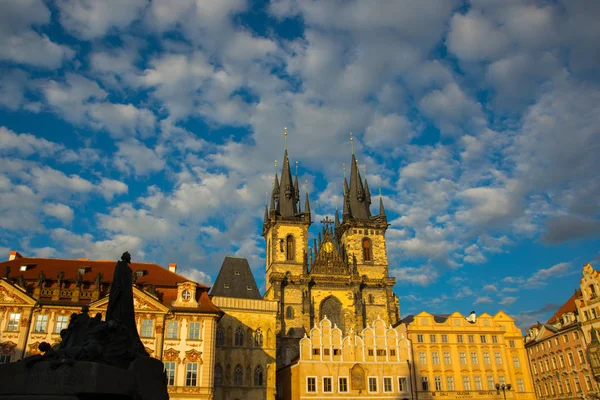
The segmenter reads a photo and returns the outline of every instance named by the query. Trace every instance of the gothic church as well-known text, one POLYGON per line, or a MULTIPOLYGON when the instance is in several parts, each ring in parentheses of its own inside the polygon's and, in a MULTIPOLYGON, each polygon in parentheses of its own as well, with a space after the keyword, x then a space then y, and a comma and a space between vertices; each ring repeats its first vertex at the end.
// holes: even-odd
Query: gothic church
POLYGON ((389 276, 385 236, 388 225, 382 198, 379 203, 379 215, 372 215, 370 209, 371 195, 366 178, 362 180, 354 153, 351 162, 350 184, 344 176, 344 201, 341 221, 337 209, 334 221, 325 220, 317 238, 309 245, 308 229, 312 223, 308 193, 305 197, 304 210, 301 210, 298 175, 292 178, 287 150, 285 150, 281 179, 276 174, 270 204, 265 210, 263 234, 266 240, 266 291, 263 299, 276 301, 280 304, 277 316, 277 365, 281 366, 289 364, 298 354, 298 341, 321 321, 325 316, 346 335, 352 332, 360 332, 379 318, 385 322, 387 326, 394 325, 399 321, 399 301, 393 290, 395 279, 389 276))

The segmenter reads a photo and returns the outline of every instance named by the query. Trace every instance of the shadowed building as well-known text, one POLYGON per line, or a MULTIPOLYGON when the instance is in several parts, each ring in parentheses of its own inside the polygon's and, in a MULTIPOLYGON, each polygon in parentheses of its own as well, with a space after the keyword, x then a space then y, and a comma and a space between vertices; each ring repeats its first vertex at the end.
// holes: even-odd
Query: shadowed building
POLYGON ((275 399, 275 339, 277 302, 262 299, 247 260, 243 258, 226 257, 211 291, 211 300, 225 313, 217 325, 216 340, 215 373, 215 400, 243 400, 275 399))
MULTIPOLYGON (((38 346, 42 341, 57 345, 61 340, 60 332, 68 326, 71 314, 81 311, 82 306, 88 306, 91 314, 101 313, 105 317, 111 283, 116 261, 94 261, 86 259, 71 260, 23 257, 13 250, 8 261, 0 263, 0 269, 3 273, 0 283, 0 362, 12 362, 29 355, 40 354, 38 346)), ((166 269, 156 264, 134 262, 130 264, 133 273, 133 289, 135 320, 142 343, 149 354, 163 361, 167 374, 170 399, 186 398, 213 399, 213 374, 215 337, 217 321, 222 313, 210 300, 207 287, 191 281, 177 274, 175 263, 166 269)))

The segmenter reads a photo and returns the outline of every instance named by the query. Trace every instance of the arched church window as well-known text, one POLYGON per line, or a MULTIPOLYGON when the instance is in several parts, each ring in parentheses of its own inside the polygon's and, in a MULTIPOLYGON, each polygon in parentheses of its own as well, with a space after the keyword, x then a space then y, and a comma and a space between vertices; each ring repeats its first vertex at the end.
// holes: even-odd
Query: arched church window
POLYGON ((263 386, 263 369, 260 365, 256 367, 254 373, 254 386, 263 386))
POLYGON ((293 319, 294 317, 294 310, 292 306, 288 306, 286 309, 286 319, 293 319))
POLYGON ((344 332, 344 322, 342 308, 342 303, 335 296, 330 296, 324 300, 321 304, 320 309, 320 320, 326 317, 331 321, 332 326, 336 325, 340 329, 344 332))
POLYGON ((217 346, 221 346, 224 345, 224 331, 222 326, 218 326, 217 328, 216 337, 216 344, 217 346))
POLYGON ((235 338, 235 346, 243 346, 244 344, 244 333, 242 328, 238 328, 236 329, 235 338))
POLYGON ((286 239, 286 260, 290 261, 294 260, 294 239, 292 235, 288 235, 286 239))
POLYGON ((239 386, 243 385, 243 370, 242 366, 238 364, 235 368, 234 371, 233 380, 233 384, 239 386))
POLYGON ((368 295, 368 300, 369 304, 373 304, 374 302, 374 296, 371 294, 368 295))
POLYGON ((363 261, 367 262, 372 261, 372 251, 371 240, 368 238, 363 238, 362 242, 363 254, 363 261))
POLYGON ((215 386, 219 386, 223 384, 223 370, 220 364, 216 364, 215 369, 214 376, 214 380, 215 386))

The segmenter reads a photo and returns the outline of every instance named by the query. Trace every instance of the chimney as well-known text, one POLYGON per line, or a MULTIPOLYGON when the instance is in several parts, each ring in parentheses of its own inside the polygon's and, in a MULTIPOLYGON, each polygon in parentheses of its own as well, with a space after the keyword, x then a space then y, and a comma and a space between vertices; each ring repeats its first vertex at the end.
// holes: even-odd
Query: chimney
POLYGON ((11 261, 17 259, 22 258, 22 255, 17 251, 10 251, 10 255, 8 261, 11 261))
POLYGON ((176 273, 177 265, 176 263, 170 263, 169 266, 169 271, 173 273, 176 273))

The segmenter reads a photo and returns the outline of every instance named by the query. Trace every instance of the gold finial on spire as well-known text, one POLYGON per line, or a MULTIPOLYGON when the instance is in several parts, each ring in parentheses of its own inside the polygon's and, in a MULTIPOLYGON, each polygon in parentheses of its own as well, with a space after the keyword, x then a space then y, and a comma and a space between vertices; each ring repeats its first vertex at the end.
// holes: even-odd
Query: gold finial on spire
POLYGON ((346 178, 346 168, 345 163, 342 163, 344 175, 344 178, 346 178))
POLYGON ((350 139, 352 151, 353 156, 354 154, 354 146, 352 132, 350 132, 350 139))
POLYGON ((268 206, 268 192, 265 192, 265 199, 268 206))
POLYGON ((287 127, 284 127, 284 150, 287 150, 287 137, 288 133, 287 131, 287 127))
POLYGON ((308 180, 306 180, 305 183, 305 189, 308 194, 308 180))
POLYGON ((298 169, 299 161, 294 162, 296 163, 296 177, 298 174, 298 169))

